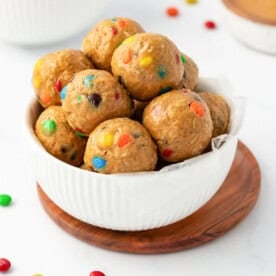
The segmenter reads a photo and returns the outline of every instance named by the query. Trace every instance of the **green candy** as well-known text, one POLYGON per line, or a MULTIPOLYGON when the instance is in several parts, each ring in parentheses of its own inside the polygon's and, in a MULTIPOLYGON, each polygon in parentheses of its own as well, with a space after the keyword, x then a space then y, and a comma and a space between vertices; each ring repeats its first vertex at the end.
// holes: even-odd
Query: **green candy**
POLYGON ((50 135, 55 132, 56 128, 56 124, 54 120, 50 119, 47 120, 46 119, 43 123, 42 121, 42 128, 45 135, 50 135))
POLYGON ((186 59, 184 55, 181 55, 181 60, 182 64, 185 64, 186 63, 186 59))
POLYGON ((0 194, 0 206, 9 206, 12 200, 11 196, 7 194, 0 194))

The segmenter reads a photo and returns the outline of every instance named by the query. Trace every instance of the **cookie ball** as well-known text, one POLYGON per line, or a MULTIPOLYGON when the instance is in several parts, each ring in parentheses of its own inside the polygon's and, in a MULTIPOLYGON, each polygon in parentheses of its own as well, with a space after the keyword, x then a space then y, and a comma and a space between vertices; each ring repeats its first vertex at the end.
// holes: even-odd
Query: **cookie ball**
POLYGON ((227 133, 228 127, 229 127, 230 117, 231 112, 229 107, 225 99, 220 95, 210 92, 206 92, 200 91, 202 92, 199 92, 200 97, 205 101, 208 106, 210 110, 211 116, 213 123, 214 128, 212 136, 215 137, 219 136, 219 135, 227 133))
POLYGON ((106 71, 91 69, 92 70, 87 70, 77 73, 72 81, 64 88, 65 90, 62 101, 62 107, 65 112, 67 120, 71 127, 76 131, 85 135, 89 135, 92 130, 100 123, 105 120, 117 117, 128 117, 132 115, 133 111, 133 101, 128 95, 127 91, 119 84, 116 78, 106 71))
POLYGON ((37 136, 41 143, 48 152, 57 158, 67 163, 75 166, 79 166, 82 162, 86 143, 85 139, 78 136, 76 134, 67 123, 64 112, 60 106, 51 106, 42 112, 36 122, 35 127, 35 132, 37 136))
POLYGON ((40 58, 36 63, 34 67, 33 73, 33 77, 32 81, 34 89, 38 97, 39 102, 44 108, 48 107, 52 105, 60 105, 61 103, 60 94, 63 88, 72 78, 75 73, 86 69, 93 68, 91 61, 80 51, 71 49, 65 49, 50 53, 40 58))
POLYGON ((195 156, 201 154, 208 145, 212 137, 213 125, 208 106, 198 95, 190 90, 174 90, 153 99, 145 109, 143 115, 143 123, 157 143, 159 154, 162 159, 169 162, 175 162, 184 160, 195 156))
POLYGON ((118 77, 120 81, 129 91, 134 99, 141 101, 146 101, 151 99, 158 95, 170 90, 178 85, 182 78, 184 73, 183 59, 181 58, 181 54, 173 42, 163 35, 148 33, 141 33, 130 37, 123 42, 114 52, 111 63, 113 74, 118 77))
POLYGON ((124 40, 130 36, 139 33, 144 32, 143 28, 136 22, 128 18, 114 17, 114 18, 106 20, 100 22, 87 34, 82 43, 82 49, 85 54, 93 61, 97 68, 106 70, 110 70, 111 60, 114 51, 120 44, 124 40))
POLYGON ((127 118, 116 118, 104 122, 97 126, 95 130, 90 134, 85 152, 84 161, 87 166, 98 172, 107 174, 116 173, 122 173, 142 171, 149 171, 154 170, 157 162, 157 154, 155 145, 147 130, 138 122, 127 118))
POLYGON ((182 80, 181 81, 177 87, 178 89, 185 88, 193 90, 195 90, 198 84, 199 76, 199 70, 197 65, 192 58, 191 58, 185 54, 181 54, 183 55, 181 57, 184 63, 184 68, 185 68, 182 80))
POLYGON ((80 169, 88 171, 92 171, 91 167, 87 166, 86 164, 82 164, 80 167, 80 169))

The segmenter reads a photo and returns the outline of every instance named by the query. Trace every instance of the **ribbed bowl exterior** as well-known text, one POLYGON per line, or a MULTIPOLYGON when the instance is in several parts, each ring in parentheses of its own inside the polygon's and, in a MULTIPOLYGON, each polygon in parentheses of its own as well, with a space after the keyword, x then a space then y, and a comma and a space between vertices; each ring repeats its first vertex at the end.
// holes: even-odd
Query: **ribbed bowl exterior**
POLYGON ((64 39, 76 34, 85 28, 93 25, 96 18, 103 10, 107 3, 107 0, 77 0, 0 0, 0 39, 8 42, 25 45, 32 45, 50 43, 64 39))
POLYGON ((58 160, 46 152, 37 139, 33 130, 33 126, 39 112, 39 105, 34 99, 29 107, 27 115, 27 124, 29 147, 31 151, 33 170, 35 178, 47 195, 62 209, 75 218, 93 225, 114 230, 136 231, 161 227, 177 221, 193 213, 207 202, 217 191, 226 177, 232 163, 236 150, 237 138, 230 135, 222 147, 214 151, 205 154, 182 167, 165 171, 144 173, 105 175, 79 169, 58 160))

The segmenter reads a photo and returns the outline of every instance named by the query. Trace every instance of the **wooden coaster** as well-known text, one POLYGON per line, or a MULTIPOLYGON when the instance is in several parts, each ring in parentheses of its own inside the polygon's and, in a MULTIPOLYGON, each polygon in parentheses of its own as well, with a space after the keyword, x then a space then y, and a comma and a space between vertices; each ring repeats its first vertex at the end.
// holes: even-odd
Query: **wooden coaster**
POLYGON ((256 203, 260 189, 260 170, 257 162, 254 156, 244 144, 239 142, 235 158, 230 171, 226 179, 220 189, 211 200, 206 203, 203 207, 188 217, 182 220, 167 226, 156 229, 144 231, 129 232, 108 230, 84 223, 66 213, 54 204, 41 189, 38 184, 37 187, 40 200, 44 208, 50 217, 64 230, 78 238, 90 244, 110 250, 123 252, 148 254, 151 253, 164 253, 178 251, 201 245, 222 235, 243 220, 250 212, 256 203))

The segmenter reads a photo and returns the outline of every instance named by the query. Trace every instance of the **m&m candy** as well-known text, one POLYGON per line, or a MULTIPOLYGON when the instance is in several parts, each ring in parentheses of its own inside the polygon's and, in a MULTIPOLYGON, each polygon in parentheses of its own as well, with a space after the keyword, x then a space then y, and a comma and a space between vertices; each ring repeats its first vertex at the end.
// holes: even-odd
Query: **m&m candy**
POLYGON ((9 270, 11 266, 11 264, 9 260, 4 258, 0 258, 0 272, 5 272, 9 270))
POLYGON ((171 17, 175 17, 179 15, 179 10, 175 7, 168 7, 166 10, 166 14, 171 17))
POLYGON ((0 206, 9 206, 12 200, 11 196, 7 194, 0 194, 0 206))

